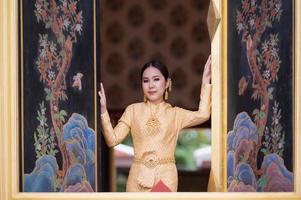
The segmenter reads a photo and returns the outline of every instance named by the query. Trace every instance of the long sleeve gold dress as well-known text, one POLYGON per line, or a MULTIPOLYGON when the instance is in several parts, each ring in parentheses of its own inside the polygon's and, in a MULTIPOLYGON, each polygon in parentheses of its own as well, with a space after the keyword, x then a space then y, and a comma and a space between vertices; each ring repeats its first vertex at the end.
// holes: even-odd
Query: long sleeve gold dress
POLYGON ((149 102, 144 102, 132 104, 128 106, 113 130, 108 113, 106 112, 101 115, 101 120, 104 137, 108 146, 112 147, 122 142, 129 132, 132 134, 134 150, 134 159, 129 174, 126 191, 131 192, 137 192, 150 191, 155 184, 162 180, 173 192, 177 192, 178 178, 177 171, 175 163, 174 156, 179 131, 183 128, 200 124, 209 119, 211 110, 211 84, 203 84, 201 88, 200 102, 198 111, 190 111, 177 107, 173 107, 164 101, 156 105, 149 102))

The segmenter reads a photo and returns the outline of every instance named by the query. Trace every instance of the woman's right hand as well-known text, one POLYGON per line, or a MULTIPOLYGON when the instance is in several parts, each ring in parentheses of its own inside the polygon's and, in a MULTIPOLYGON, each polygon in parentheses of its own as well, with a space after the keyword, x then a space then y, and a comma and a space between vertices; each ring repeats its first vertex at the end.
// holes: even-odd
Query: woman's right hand
POLYGON ((210 54, 205 65, 203 73, 202 82, 202 83, 209 84, 211 79, 211 56, 210 54))
POLYGON ((100 82, 100 91, 98 91, 98 93, 100 98, 101 114, 105 113, 107 110, 106 103, 106 99, 105 92, 103 86, 102 82, 101 84, 100 82))

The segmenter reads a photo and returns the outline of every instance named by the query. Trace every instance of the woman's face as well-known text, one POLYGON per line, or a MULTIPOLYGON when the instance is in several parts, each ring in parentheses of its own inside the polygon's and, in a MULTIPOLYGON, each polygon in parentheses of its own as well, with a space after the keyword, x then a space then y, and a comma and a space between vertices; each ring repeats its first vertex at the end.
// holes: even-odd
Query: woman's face
POLYGON ((153 67, 149 67, 143 72, 142 79, 142 86, 144 94, 150 102, 157 104, 163 101, 163 97, 165 90, 167 87, 167 82, 162 74, 157 68, 153 67))

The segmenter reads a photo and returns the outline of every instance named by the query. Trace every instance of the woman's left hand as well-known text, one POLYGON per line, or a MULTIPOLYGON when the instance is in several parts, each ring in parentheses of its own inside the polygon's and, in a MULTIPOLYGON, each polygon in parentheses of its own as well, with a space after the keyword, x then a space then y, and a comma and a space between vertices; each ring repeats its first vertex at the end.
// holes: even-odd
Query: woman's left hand
POLYGON ((211 76, 211 56, 210 54, 205 65, 203 73, 202 83, 205 84, 210 84, 211 76))

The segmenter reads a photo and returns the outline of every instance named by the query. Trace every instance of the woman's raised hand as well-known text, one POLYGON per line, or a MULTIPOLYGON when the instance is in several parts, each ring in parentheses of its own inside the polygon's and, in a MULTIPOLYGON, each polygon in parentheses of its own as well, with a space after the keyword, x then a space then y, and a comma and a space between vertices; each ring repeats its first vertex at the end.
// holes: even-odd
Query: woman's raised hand
POLYGON ((202 83, 205 84, 209 84, 211 79, 211 56, 210 54, 205 65, 203 73, 202 83))
POLYGON ((105 92, 103 86, 102 82, 101 84, 100 82, 100 91, 98 91, 98 93, 100 98, 101 114, 105 113, 107 110, 106 103, 106 99, 105 92))

